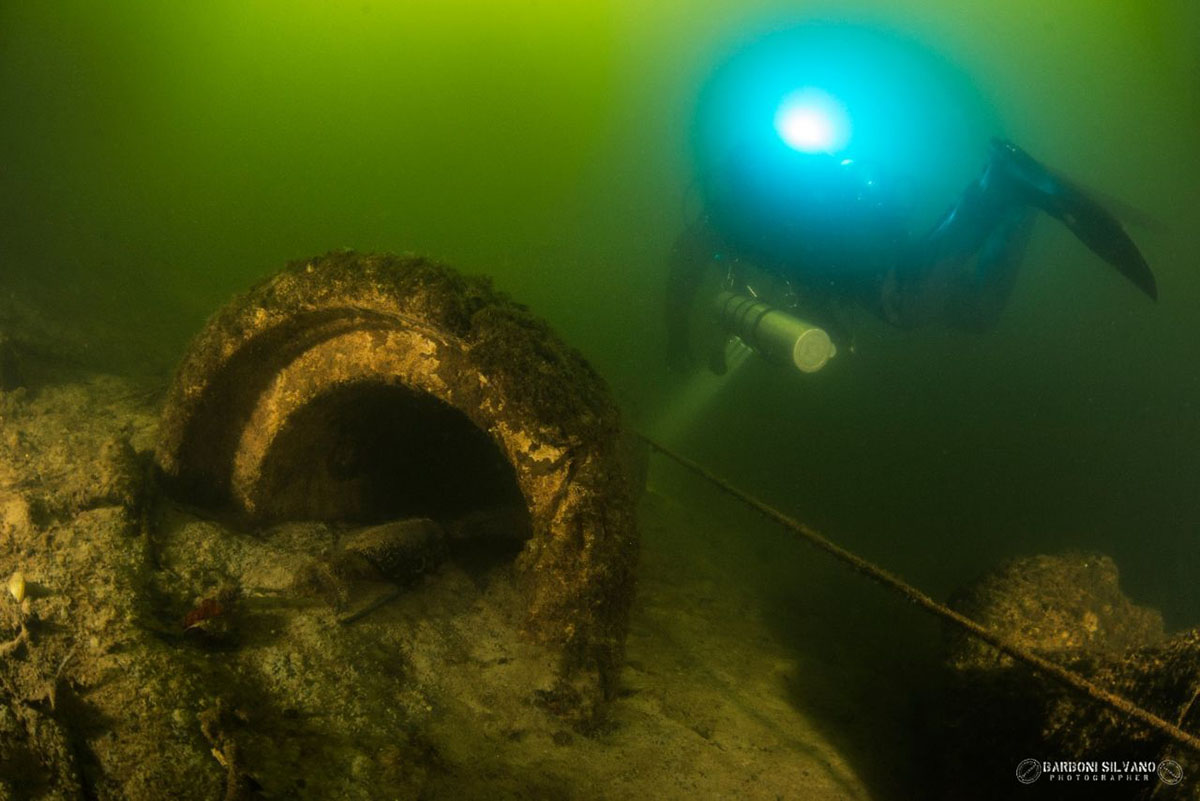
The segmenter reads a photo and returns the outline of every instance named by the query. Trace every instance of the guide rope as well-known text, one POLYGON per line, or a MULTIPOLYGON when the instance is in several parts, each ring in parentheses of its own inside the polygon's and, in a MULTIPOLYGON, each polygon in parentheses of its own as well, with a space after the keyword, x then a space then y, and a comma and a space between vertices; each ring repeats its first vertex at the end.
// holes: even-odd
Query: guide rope
POLYGON ((711 483, 729 495, 797 535, 807 543, 829 554, 872 580, 893 591, 928 612, 990 645, 1006 655, 1091 700, 1141 724, 1200 754, 1200 738, 1127 699, 1103 688, 1081 675, 1046 659, 994 632, 934 599, 889 571, 838 545, 813 528, 802 523, 735 487, 690 459, 639 433, 638 437, 651 448, 711 483))

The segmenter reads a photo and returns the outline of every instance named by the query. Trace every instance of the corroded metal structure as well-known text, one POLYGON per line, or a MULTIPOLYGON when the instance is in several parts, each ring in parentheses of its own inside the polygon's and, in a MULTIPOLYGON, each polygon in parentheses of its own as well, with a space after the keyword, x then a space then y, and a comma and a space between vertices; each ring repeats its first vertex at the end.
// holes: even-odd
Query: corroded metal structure
POLYGON ((528 532, 515 566, 527 600, 526 628, 537 640, 561 648, 565 676, 595 675, 606 693, 620 656, 631 593, 636 540, 631 490, 622 464, 618 415, 601 379, 539 320, 480 280, 421 258, 339 252, 292 264, 218 311, 193 342, 178 371, 163 410, 156 462, 167 491, 190 502, 224 509, 256 524, 297 518, 368 523, 421 515, 445 522, 518 505, 527 511, 528 532))

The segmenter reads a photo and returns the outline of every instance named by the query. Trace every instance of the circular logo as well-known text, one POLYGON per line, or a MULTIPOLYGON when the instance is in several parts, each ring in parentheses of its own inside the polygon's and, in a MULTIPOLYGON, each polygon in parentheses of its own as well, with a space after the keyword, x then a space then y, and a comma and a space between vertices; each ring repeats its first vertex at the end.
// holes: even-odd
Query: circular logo
POLYGON ((1176 785, 1181 782, 1183 775, 1183 770, 1179 763, 1173 760, 1164 760, 1158 764, 1157 773, 1158 777, 1164 784, 1171 785, 1176 785))
POLYGON ((1020 762, 1016 769, 1016 777, 1019 782, 1023 784, 1031 784, 1039 778, 1042 772, 1041 764, 1037 759, 1029 758, 1020 762))

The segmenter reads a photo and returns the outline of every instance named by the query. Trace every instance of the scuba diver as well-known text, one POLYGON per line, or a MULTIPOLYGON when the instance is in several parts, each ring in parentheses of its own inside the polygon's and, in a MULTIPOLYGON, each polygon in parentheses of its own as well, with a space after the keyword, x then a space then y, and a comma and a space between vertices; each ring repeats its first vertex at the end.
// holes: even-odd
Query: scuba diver
POLYGON ((982 330, 996 322, 1011 292, 1038 210, 1064 224, 1082 243, 1152 299, 1158 298, 1155 279, 1140 251, 1115 217, 1082 189, 1049 169, 1011 142, 993 138, 985 168, 927 234, 911 239, 908 230, 911 195, 902 181, 871 165, 821 152, 793 152, 767 169, 744 153, 736 154, 706 182, 704 213, 678 237, 672 252, 667 295, 668 353, 673 368, 687 368, 696 362, 694 327, 697 310, 725 317, 716 346, 709 348, 709 369, 724 373, 724 344, 734 336, 769 357, 770 344, 755 339, 769 314, 795 323, 786 334, 789 343, 815 327, 829 347, 805 368, 797 356, 796 367, 809 371, 819 369, 834 352, 852 344, 841 311, 854 305, 897 327, 940 324, 959 329, 982 330), (718 296, 723 308, 713 311, 718 296))

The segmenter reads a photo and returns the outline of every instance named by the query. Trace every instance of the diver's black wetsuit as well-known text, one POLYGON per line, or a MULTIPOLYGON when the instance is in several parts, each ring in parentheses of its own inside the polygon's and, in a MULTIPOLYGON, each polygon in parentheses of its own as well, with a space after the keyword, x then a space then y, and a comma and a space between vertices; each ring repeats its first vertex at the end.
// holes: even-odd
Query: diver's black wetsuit
MULTIPOLYGON (((922 238, 908 242, 895 215, 874 213, 885 204, 869 203, 869 215, 851 224, 861 229, 861 237, 841 235, 834 244, 854 252, 831 270, 820 268, 838 257, 806 247, 803 236, 823 237, 820 227, 798 232, 792 223, 754 226, 754 211, 709 208, 702 219, 682 234, 674 248, 668 284, 668 347, 673 365, 681 366, 689 362, 688 317, 705 267, 722 258, 734 264, 742 258, 788 282, 794 288, 801 316, 828 328, 835 340, 845 338, 832 307, 848 301, 860 305, 891 324, 906 327, 934 322, 965 329, 983 329, 995 322, 1007 301, 1038 209, 1060 220, 1087 246, 1152 298, 1157 298, 1155 279, 1139 250, 1114 217, 1072 183, 1056 175, 1011 142, 993 138, 989 161, 979 178, 968 186, 949 212, 922 238)), ((736 190, 726 193, 726 205, 738 202, 736 190)))

